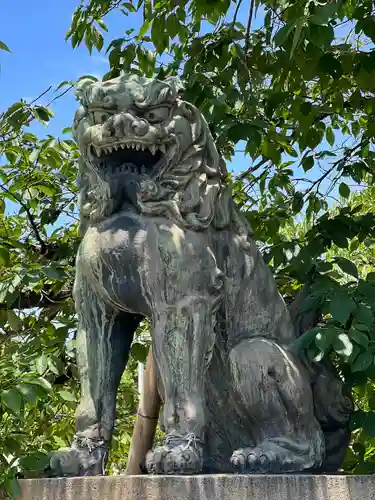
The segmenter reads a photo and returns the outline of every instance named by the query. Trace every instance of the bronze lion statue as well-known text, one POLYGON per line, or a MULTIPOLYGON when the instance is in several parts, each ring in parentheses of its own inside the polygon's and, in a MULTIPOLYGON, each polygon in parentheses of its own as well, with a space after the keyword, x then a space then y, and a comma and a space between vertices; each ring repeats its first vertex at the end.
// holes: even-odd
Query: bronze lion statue
POLYGON ((300 333, 294 324, 273 277, 252 239, 252 232, 233 201, 224 163, 220 158, 207 124, 198 109, 183 99, 182 87, 178 79, 152 80, 135 75, 124 75, 106 82, 82 81, 77 90, 80 105, 74 120, 73 133, 81 154, 79 178, 82 240, 77 257, 74 296, 78 318, 77 359, 81 380, 81 399, 77 413, 77 433, 71 448, 60 450, 51 458, 51 468, 55 475, 92 475, 104 473, 115 416, 116 394, 127 360, 134 333, 142 317, 150 318, 152 326, 152 347, 163 406, 162 423, 166 433, 165 442, 148 453, 144 464, 148 472, 159 474, 325 472, 339 469, 349 438, 348 423, 352 404, 339 377, 328 363, 309 363, 293 351, 293 342, 300 333))

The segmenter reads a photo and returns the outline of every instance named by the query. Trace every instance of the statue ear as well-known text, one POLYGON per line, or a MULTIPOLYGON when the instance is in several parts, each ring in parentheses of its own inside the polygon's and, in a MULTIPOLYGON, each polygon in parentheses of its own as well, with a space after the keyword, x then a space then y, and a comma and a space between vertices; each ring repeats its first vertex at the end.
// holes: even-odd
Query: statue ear
POLYGON ((165 83, 166 83, 171 87, 172 91, 175 96, 182 97, 184 94, 185 88, 181 80, 178 76, 170 76, 165 79, 165 83))
POLYGON ((91 77, 83 77, 77 81, 76 85, 75 86, 75 93, 79 101, 84 105, 86 104, 85 100, 86 102, 85 96, 90 87, 96 82, 99 81, 94 77, 89 76, 91 77))
POLYGON ((222 175, 226 176, 228 173, 226 166, 226 163, 224 159, 222 158, 220 158, 219 163, 219 168, 222 175))

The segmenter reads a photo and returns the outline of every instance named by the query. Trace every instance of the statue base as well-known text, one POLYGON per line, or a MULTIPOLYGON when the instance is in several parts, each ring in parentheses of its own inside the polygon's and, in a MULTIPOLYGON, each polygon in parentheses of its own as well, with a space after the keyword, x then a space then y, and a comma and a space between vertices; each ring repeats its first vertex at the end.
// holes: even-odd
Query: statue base
POLYGON ((329 476, 295 475, 205 475, 199 476, 118 476, 44 479, 21 480, 21 494, 18 500, 178 500, 375 500, 375 476, 351 476, 333 475, 329 476))

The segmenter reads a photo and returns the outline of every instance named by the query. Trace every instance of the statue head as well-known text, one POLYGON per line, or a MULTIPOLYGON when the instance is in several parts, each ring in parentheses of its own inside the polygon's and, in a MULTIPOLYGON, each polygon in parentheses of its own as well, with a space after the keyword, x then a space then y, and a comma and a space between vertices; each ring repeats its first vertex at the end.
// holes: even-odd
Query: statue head
POLYGON ((198 229, 207 227, 214 221, 219 227, 228 224, 231 199, 230 190, 225 183, 226 171, 224 162, 220 158, 205 120, 197 108, 182 99, 183 88, 178 78, 169 78, 164 81, 143 78, 137 75, 124 75, 105 82, 94 82, 90 80, 82 80, 77 87, 77 95, 81 105, 74 118, 73 134, 81 153, 80 185, 81 189, 81 216, 90 222, 100 221, 120 211, 125 205, 146 215, 155 216, 166 216, 182 226, 198 229))

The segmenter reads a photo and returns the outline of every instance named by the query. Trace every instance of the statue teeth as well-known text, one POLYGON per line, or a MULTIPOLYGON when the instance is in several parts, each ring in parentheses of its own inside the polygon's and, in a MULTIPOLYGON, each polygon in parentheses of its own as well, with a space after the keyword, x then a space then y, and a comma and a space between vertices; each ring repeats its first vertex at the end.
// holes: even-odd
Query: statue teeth
POLYGON ((99 158, 101 156, 101 152, 100 148, 97 147, 95 148, 96 154, 99 158))
POLYGON ((108 150, 111 154, 113 150, 113 147, 109 146, 108 149, 108 150))
POLYGON ((139 150, 141 146, 139 145, 141 144, 136 144, 136 150, 139 150))
POLYGON ((149 148, 152 154, 155 155, 156 150, 156 146, 154 145, 150 145, 149 148))
POLYGON ((114 145, 114 149, 117 151, 119 147, 119 145, 114 145))
POLYGON ((146 167, 143 165, 142 164, 141 170, 141 174, 144 175, 146 174, 146 167))
POLYGON ((166 148, 164 144, 161 144, 159 147, 160 151, 164 154, 166 153, 166 148))
POLYGON ((141 144, 141 148, 143 152, 145 149, 145 145, 143 144, 141 144))

